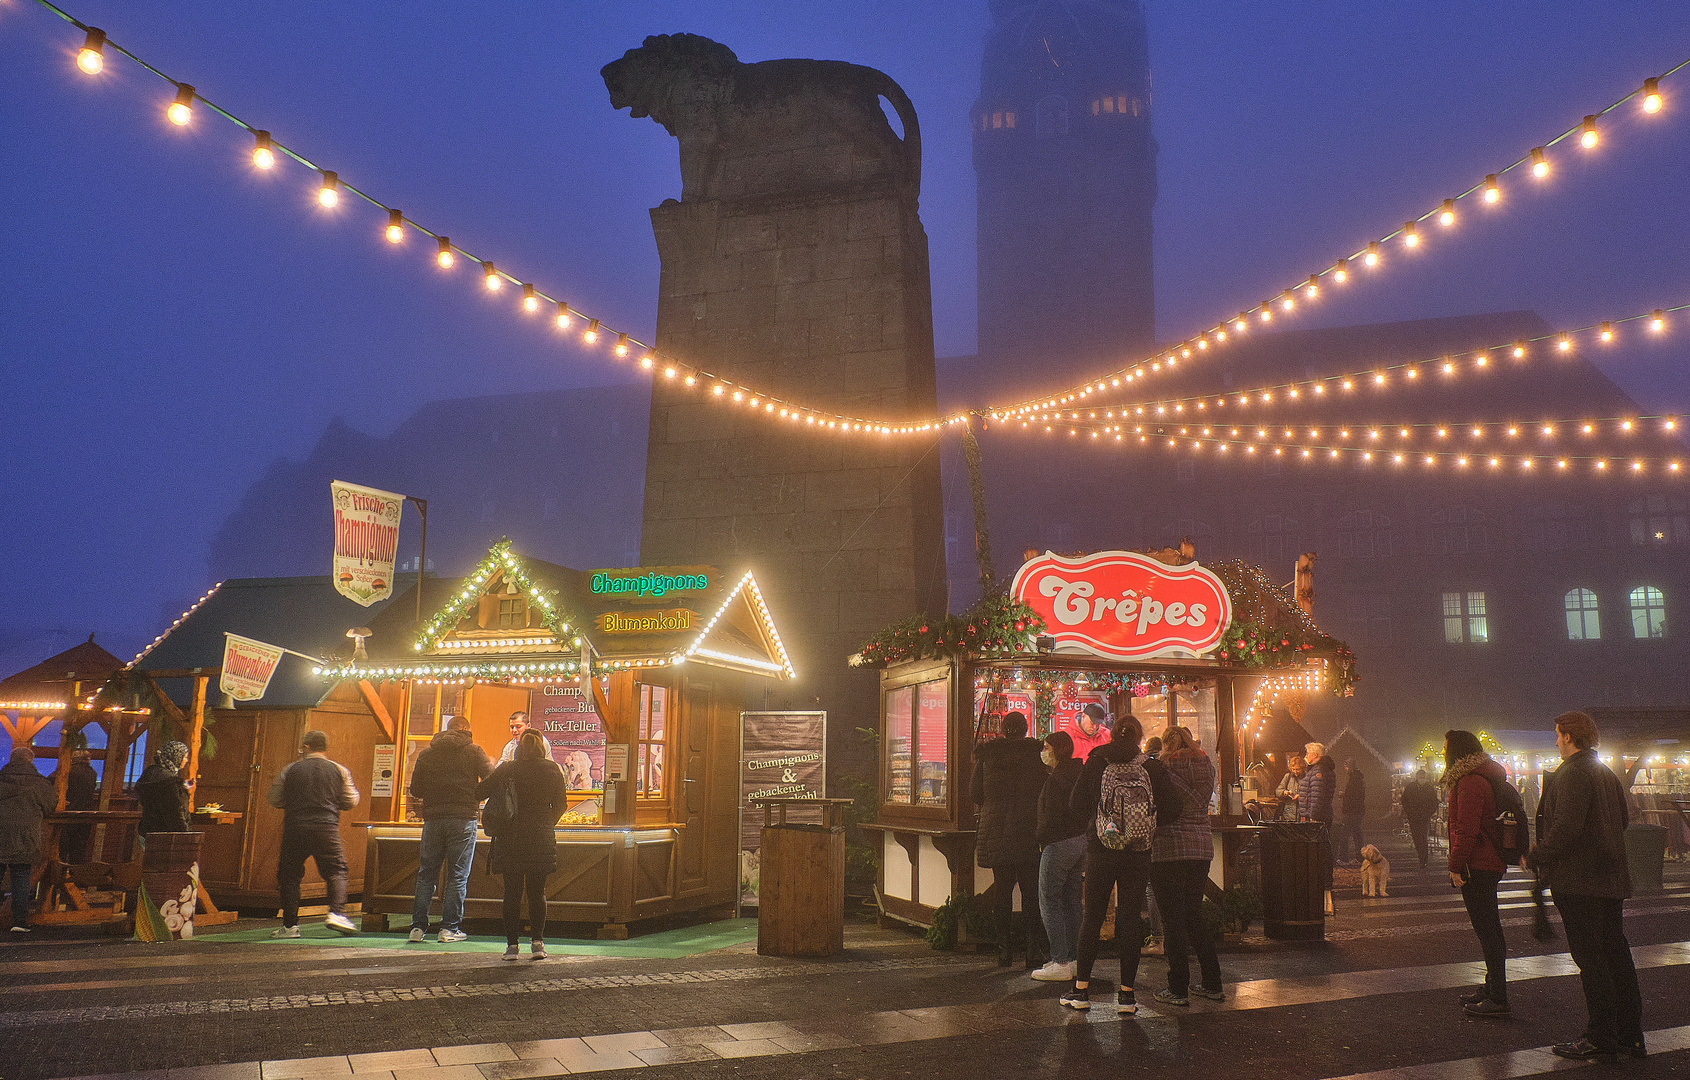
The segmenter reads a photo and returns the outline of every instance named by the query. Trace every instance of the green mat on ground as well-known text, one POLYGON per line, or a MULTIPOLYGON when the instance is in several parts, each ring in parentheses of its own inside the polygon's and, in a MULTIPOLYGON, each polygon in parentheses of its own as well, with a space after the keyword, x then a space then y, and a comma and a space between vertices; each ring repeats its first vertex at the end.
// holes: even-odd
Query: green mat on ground
MULTIPOLYGON (((682 958, 757 940, 757 920, 737 919, 702 924, 640 935, 625 941, 601 941, 547 936, 546 945, 549 954, 664 959, 682 958)), ((369 948, 382 948, 423 952, 503 953, 506 944, 502 936, 472 936, 465 941, 440 945, 432 934, 422 943, 408 943, 408 929, 392 932, 342 935, 330 930, 319 920, 301 922, 301 937, 294 939, 271 938, 272 925, 231 932, 198 934, 193 941, 216 943, 228 942, 369 948)), ((528 956, 526 940, 523 945, 523 958, 528 956)))

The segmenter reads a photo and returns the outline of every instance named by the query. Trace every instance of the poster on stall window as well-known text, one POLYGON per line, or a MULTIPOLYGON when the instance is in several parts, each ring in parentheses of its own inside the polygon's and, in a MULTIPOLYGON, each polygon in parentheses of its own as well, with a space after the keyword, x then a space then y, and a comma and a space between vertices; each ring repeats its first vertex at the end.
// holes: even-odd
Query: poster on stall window
POLYGON ((606 730, 589 689, 583 690, 578 679, 572 682, 545 684, 532 693, 530 723, 540 729, 551 746, 553 759, 564 770, 567 789, 571 791, 602 790, 605 765, 606 730))
POLYGON ((334 549, 332 578, 337 591, 361 605, 368 606, 389 598, 393 592, 393 575, 404 495, 332 480, 331 489, 334 524, 334 549))
MULTIPOLYGON (((764 818, 763 801, 770 799, 820 799, 825 797, 826 711, 800 712, 746 712, 741 714, 741 814, 740 905, 757 907, 760 887, 760 841, 764 818)), ((821 824, 821 809, 787 808, 788 823, 821 824)))

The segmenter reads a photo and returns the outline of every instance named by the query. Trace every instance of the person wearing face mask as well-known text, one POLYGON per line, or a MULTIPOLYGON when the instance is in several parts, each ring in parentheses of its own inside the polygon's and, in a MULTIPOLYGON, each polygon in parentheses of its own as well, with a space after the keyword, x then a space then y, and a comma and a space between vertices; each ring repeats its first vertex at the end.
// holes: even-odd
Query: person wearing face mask
POLYGON ((1040 758, 1051 770, 1039 797, 1037 839, 1040 848, 1039 885, 1040 912, 1050 947, 1050 961, 1030 974, 1038 981, 1071 981, 1074 977, 1078 934, 1082 915, 1083 866, 1086 848, 1085 835, 1090 821, 1086 814, 1074 812, 1069 806, 1072 789, 1083 771, 1083 762, 1074 756, 1074 741, 1068 732, 1056 731, 1045 738, 1040 758))

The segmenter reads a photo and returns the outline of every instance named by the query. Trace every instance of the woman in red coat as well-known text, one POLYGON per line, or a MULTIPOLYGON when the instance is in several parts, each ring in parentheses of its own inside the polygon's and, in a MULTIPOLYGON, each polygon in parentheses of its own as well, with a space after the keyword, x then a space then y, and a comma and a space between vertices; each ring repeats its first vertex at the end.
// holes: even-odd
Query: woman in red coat
POLYGON ((1511 1015, 1506 989, 1506 942, 1500 920, 1497 897, 1498 885, 1508 868, 1499 855, 1495 835, 1496 806, 1492 780, 1508 783, 1504 769, 1483 750, 1477 737, 1469 731, 1451 730, 1446 733, 1445 770, 1439 782, 1448 792, 1449 869, 1452 885, 1461 889, 1468 916, 1480 943, 1486 965, 1485 985, 1461 998, 1465 1012, 1475 1016, 1505 1017, 1511 1015))

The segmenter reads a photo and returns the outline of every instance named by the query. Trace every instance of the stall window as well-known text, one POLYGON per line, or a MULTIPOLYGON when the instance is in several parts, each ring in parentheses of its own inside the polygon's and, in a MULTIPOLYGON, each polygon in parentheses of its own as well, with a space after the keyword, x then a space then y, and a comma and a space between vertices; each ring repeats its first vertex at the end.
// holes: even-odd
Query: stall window
POLYGON ((1599 640, 1601 636, 1597 594, 1590 589, 1576 588, 1567 592, 1564 597, 1564 604, 1568 639, 1574 641, 1599 640))
POLYGON ((888 769, 887 802, 944 808, 948 798, 948 681, 941 679, 889 690, 886 695, 886 746, 888 769))
POLYGON ((1665 617, 1664 594, 1659 588, 1652 586, 1640 586, 1630 592, 1630 605, 1634 635, 1637 639, 1656 639, 1665 637, 1665 617))
POLYGON ((662 798, 665 790, 666 745, 669 728, 667 721, 667 687, 642 684, 639 688, 639 708, 635 783, 637 796, 646 799, 662 798))

